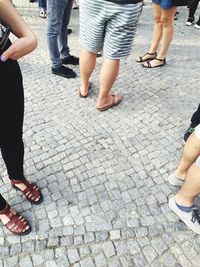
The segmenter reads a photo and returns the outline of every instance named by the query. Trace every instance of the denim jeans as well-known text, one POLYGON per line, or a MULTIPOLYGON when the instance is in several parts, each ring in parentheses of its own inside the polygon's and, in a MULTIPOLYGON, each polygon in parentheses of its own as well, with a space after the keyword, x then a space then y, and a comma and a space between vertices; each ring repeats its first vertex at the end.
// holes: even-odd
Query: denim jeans
POLYGON ((44 9, 46 12, 46 0, 38 0, 38 3, 39 9, 44 9))
POLYGON ((71 12, 72 8, 73 0, 48 0, 47 3, 47 42, 49 50, 51 62, 52 62, 52 66, 53 68, 60 67, 62 64, 62 59, 68 57, 70 54, 70 52, 68 44, 68 35, 67 30, 70 19, 71 12))

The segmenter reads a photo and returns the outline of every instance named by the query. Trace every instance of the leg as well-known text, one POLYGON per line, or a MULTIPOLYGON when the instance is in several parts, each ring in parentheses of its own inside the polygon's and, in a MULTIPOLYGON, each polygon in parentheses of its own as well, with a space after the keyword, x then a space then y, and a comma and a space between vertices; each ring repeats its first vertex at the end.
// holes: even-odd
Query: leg
POLYGON ((71 15, 72 6, 73 2, 72 0, 68 0, 67 3, 66 7, 64 9, 64 13, 62 15, 62 19, 61 30, 59 36, 59 41, 61 49, 60 51, 61 57, 62 59, 68 57, 70 54, 70 50, 68 44, 68 27, 71 15))
POLYGON ((200 154, 200 141, 197 137, 195 133, 192 133, 190 137, 188 139, 184 147, 183 154, 181 158, 180 162, 175 172, 175 174, 176 176, 181 178, 184 179, 189 168, 195 161, 200 154))
POLYGON ((60 58, 60 53, 58 45, 58 37, 60 33, 61 29, 62 21, 63 16, 66 5, 67 5, 65 1, 60 1, 48 0, 47 3, 47 40, 50 56, 52 63, 52 67, 55 68, 62 66, 62 62, 60 58))
POLYGON ((94 53, 92 53, 83 48, 80 53, 80 72, 81 78, 80 93, 82 96, 86 96, 88 95, 89 85, 89 80, 92 73, 95 67, 96 63, 96 54, 94 53))
POLYGON ((100 74, 100 91, 97 103, 97 107, 100 108, 107 105, 111 104, 112 100, 112 96, 110 94, 111 89, 117 77, 119 69, 119 65, 120 61, 118 60, 105 59, 102 66, 100 74))
POLYGON ((163 27, 163 32, 162 43, 160 51, 158 55, 158 58, 163 59, 165 58, 172 40, 173 39, 174 29, 174 15, 176 11, 176 7, 174 7, 167 10, 161 10, 161 19, 163 27))
POLYGON ((186 175, 186 178, 184 183, 182 187, 175 196, 171 196, 169 199, 169 206, 179 217, 191 230, 198 234, 200 234, 200 211, 198 207, 194 204, 195 199, 198 194, 200 194, 200 159, 198 156, 198 158, 195 163, 194 163, 190 166, 186 175))
POLYGON ((16 61, 7 61, 3 67, 8 70, 12 73, 12 79, 5 82, 6 86, 2 88, 0 96, 0 119, 2 126, 0 133, 0 145, 3 159, 6 165, 8 174, 12 185, 16 184, 16 188, 20 189, 22 191, 27 190, 24 193, 29 200, 38 204, 42 199, 42 195, 37 187, 30 186, 24 182, 23 164, 24 158, 24 146, 22 138, 23 128, 24 106, 24 93, 21 72, 19 66, 16 61), (31 190, 31 194, 27 193, 31 190))
POLYGON ((176 195, 175 200, 176 198, 176 203, 179 205, 189 207, 193 205, 195 197, 200 193, 200 171, 199 167, 196 166, 196 163, 193 163, 188 170, 186 176, 185 181, 183 185, 176 195))
POLYGON ((153 4, 154 20, 154 25, 152 38, 151 45, 149 49, 148 54, 143 55, 145 56, 140 57, 135 61, 140 62, 142 62, 150 59, 154 59, 156 55, 156 52, 158 48, 160 41, 162 37, 162 30, 163 32, 161 21, 161 10, 160 5, 156 4, 153 4))

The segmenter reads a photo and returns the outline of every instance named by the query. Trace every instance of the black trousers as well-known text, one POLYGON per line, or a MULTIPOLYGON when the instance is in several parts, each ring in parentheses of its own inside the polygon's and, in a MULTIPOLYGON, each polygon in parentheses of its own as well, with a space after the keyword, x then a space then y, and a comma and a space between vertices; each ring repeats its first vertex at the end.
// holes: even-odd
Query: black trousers
MULTIPOLYGON (((24 174, 23 173, 24 146, 22 138, 23 121, 24 113, 24 96, 23 83, 21 71, 18 62, 12 60, 8 60, 5 62, 0 62, 0 75, 1 79, 0 88, 0 146, 2 157, 6 165, 8 175, 10 179, 22 179, 24 174)), ((5 207, 5 201, 0 194, 0 211, 5 207)), ((10 44, 8 42, 7 48, 10 44)))
POLYGON ((193 114, 191 118, 191 125, 194 127, 196 127, 199 123, 200 125, 200 103, 197 109, 193 114))
POLYGON ((197 10, 198 4, 199 4, 199 0, 194 0, 190 6, 189 9, 189 17, 193 18, 196 10, 197 10))

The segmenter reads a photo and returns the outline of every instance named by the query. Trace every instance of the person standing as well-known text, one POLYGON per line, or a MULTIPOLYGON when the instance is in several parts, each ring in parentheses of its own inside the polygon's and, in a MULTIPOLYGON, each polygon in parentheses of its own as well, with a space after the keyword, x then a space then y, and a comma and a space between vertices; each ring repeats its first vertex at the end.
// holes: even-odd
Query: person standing
POLYGON ((79 5, 80 15, 80 42, 82 46, 80 54, 80 64, 81 84, 78 92, 80 97, 88 97, 90 85, 89 80, 91 75, 95 67, 96 59, 98 52, 102 52, 104 58, 100 74, 100 90, 96 107, 100 111, 104 111, 117 105, 122 101, 122 97, 119 93, 114 95, 110 93, 113 85, 118 75, 119 70, 120 60, 128 57, 131 51, 133 41, 136 30, 136 26, 139 20, 143 5, 143 0, 81 0, 79 5))
MULTIPOLYGON (((22 137, 23 133, 24 103, 24 98, 23 77, 17 60, 34 50, 37 46, 37 40, 35 35, 16 10, 11 2, 6 0, 0 0, 0 22, 4 25, 0 27, 0 67, 1 79, 0 102, 0 121, 1 125, 0 136, 0 145, 2 157, 5 163, 11 184, 16 189, 21 190, 28 201, 34 204, 40 204, 43 199, 40 189, 25 178, 23 169, 24 151, 24 145, 22 137), (11 31, 17 38, 13 43, 8 39, 9 28, 5 25, 9 25, 11 31), (12 79, 8 79, 11 75, 12 79)), ((31 231, 31 227, 27 220, 21 216, 13 209, 10 206, 0 193, 0 220, 6 228, 14 234, 21 235, 27 234, 31 231)))
POLYGON ((73 3, 73 0, 61 0, 57 1, 53 0, 48 0, 47 3, 47 41, 51 60, 52 64, 52 73, 66 78, 75 78, 76 74, 73 70, 63 65, 79 65, 79 58, 76 57, 70 54, 70 50, 68 44, 68 26, 70 19, 71 12, 73 3))

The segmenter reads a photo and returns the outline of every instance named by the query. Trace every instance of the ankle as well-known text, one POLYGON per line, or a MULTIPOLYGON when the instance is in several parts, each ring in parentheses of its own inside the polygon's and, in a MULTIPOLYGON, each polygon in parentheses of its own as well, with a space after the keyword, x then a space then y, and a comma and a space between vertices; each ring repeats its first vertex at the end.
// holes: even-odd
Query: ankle
POLYGON ((175 201, 177 205, 178 205, 186 207, 191 207, 194 203, 193 198, 184 196, 180 193, 178 192, 175 197, 175 201))

